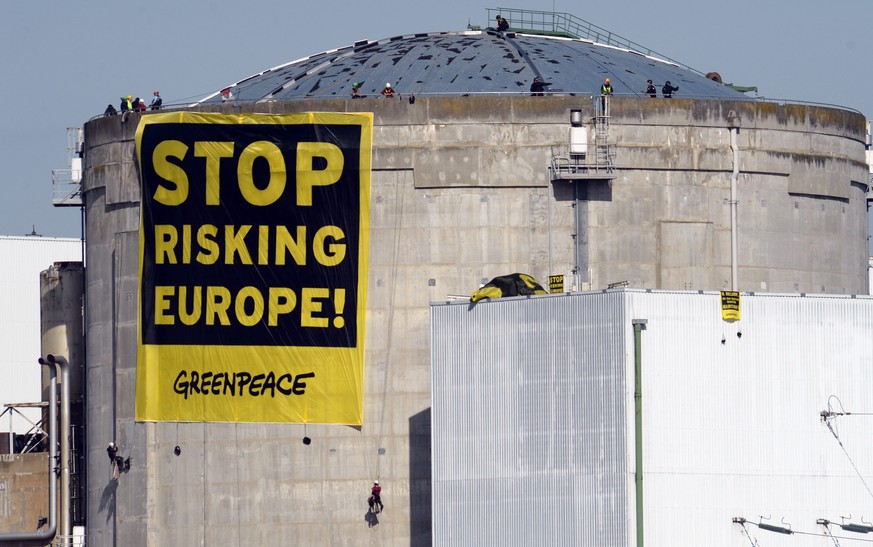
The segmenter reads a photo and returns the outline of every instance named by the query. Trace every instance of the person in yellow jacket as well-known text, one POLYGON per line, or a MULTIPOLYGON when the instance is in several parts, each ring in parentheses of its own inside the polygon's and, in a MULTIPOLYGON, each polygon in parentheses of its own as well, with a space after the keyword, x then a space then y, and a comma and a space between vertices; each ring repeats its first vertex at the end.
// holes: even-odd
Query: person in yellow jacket
POLYGON ((608 97, 613 96, 613 89, 609 78, 605 78, 600 90, 601 102, 602 111, 606 112, 607 108, 607 103, 608 97))
POLYGON ((130 113, 133 109, 132 96, 128 95, 129 96, 122 96, 121 99, 120 111, 121 113, 121 122, 125 123, 130 113))

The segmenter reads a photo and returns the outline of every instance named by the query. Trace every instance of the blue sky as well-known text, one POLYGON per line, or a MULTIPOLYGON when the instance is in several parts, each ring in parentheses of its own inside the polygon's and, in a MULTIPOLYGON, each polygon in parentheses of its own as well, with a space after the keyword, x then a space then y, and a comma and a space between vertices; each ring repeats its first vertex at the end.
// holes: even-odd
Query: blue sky
MULTIPOLYGON (((200 98, 230 83, 272 66, 364 39, 378 39, 407 33, 465 29, 467 23, 488 25, 486 8, 500 6, 457 0, 434 2, 318 2, 304 4, 273 0, 179 2, 163 0, 136 3, 93 0, 5 1, 0 22, 0 100, 6 109, 0 126, 0 182, 5 191, 0 206, 0 235, 23 235, 33 229, 46 236, 79 237, 79 210, 51 207, 51 169, 67 167, 66 127, 79 127, 127 93, 149 100, 153 89, 158 88, 167 103, 200 98)), ((739 0, 729 3, 705 3, 690 0, 577 2, 555 1, 515 3, 509 7, 570 13, 700 70, 720 72, 726 82, 758 86, 760 97, 848 106, 873 118, 873 72, 870 37, 873 8, 871 0, 768 2, 739 0)))

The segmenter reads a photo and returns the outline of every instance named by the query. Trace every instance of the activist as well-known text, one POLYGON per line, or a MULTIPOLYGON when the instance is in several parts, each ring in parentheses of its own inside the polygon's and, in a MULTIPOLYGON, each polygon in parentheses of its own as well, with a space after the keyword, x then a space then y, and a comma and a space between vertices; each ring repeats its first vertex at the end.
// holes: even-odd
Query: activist
POLYGON ((379 513, 383 510, 383 506, 380 494, 381 494, 381 487, 378 481, 375 481, 371 489, 371 495, 368 499, 368 504, 371 512, 375 514, 379 513))

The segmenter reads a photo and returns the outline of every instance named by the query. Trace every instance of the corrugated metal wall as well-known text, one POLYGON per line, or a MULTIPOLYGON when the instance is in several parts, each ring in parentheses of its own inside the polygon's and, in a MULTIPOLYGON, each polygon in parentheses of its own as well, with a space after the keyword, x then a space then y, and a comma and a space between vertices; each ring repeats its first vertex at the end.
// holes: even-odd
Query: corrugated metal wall
MULTIPOLYGON (((842 516, 871 519, 873 496, 867 485, 873 485, 872 415, 821 420, 821 412, 841 401, 847 411, 873 413, 873 299, 863 298, 786 295, 743 295, 739 323, 721 322, 718 294, 629 293, 629 303, 648 323, 643 342, 643 382, 645 517, 647 542, 659 544, 674 540, 691 545, 737 545, 742 533, 733 516, 783 526, 782 519, 802 535, 791 536, 790 545, 822 545, 824 529, 815 523, 820 517, 840 523, 842 516)), ((750 532, 763 545, 782 545, 785 539, 751 525, 750 532)))
POLYGON ((628 504, 626 385, 627 349, 623 340, 613 334, 627 322, 620 305, 620 293, 607 293, 583 300, 554 297, 483 302, 477 305, 437 305, 432 307, 433 398, 433 539, 435 545, 625 545, 628 504))
POLYGON ((649 545, 749 545, 734 517, 746 517, 748 534, 762 545, 826 545, 825 530, 816 519, 860 523, 872 519, 873 495, 873 297, 858 297, 743 294, 740 322, 721 320, 719 293, 624 291, 492 301, 470 308, 466 305, 432 305, 434 544, 541 545, 635 545, 633 342, 632 319, 648 320, 642 335, 642 397, 645 543, 649 545), (788 537, 757 528, 759 522, 791 527, 796 533, 788 537), (532 507, 522 507, 524 498, 534 498, 532 507), (822 417, 822 411, 851 414, 822 417))
MULTIPOLYGON (((36 363, 40 353, 40 273, 55 262, 68 261, 81 261, 81 241, 74 239, 0 236, 0 340, 0 412, 6 409, 3 405, 10 403, 37 402, 41 401, 41 367, 36 363)), ((25 433, 31 426, 25 419, 14 418, 12 423, 15 433, 25 433)), ((34 421, 39 419, 39 409, 23 409, 22 412, 34 421)), ((8 413, 0 421, 0 431, 9 431, 8 413)))

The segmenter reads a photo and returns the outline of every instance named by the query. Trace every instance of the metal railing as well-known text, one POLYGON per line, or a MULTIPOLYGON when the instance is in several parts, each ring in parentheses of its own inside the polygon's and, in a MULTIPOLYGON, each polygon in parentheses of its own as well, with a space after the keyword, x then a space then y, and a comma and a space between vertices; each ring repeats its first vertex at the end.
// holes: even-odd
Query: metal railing
POLYGON ((496 19, 496 15, 500 15, 506 19, 509 24, 509 31, 523 33, 539 34, 589 40, 597 43, 630 50, 667 61, 692 71, 698 74, 705 75, 704 73, 642 45, 568 13, 531 10, 497 7, 499 8, 487 8, 489 24, 496 19))
POLYGON ((16 453, 14 441, 15 435, 13 429, 13 417, 17 416, 25 420, 31 427, 24 435, 26 442, 24 446, 20 449, 19 453, 29 453, 37 450, 42 442, 48 438, 48 434, 43 428, 43 419, 41 418, 34 422, 26 415, 21 412, 18 408, 44 408, 48 406, 48 402, 37 402, 33 403, 13 403, 5 404, 6 409, 0 414, 0 421, 4 415, 9 415, 9 454, 16 453))
POLYGON ((76 173, 71 169, 52 169, 52 204, 57 207, 70 207, 82 205, 82 195, 81 170, 76 173), (77 181, 74 175, 78 175, 79 181, 77 181))

